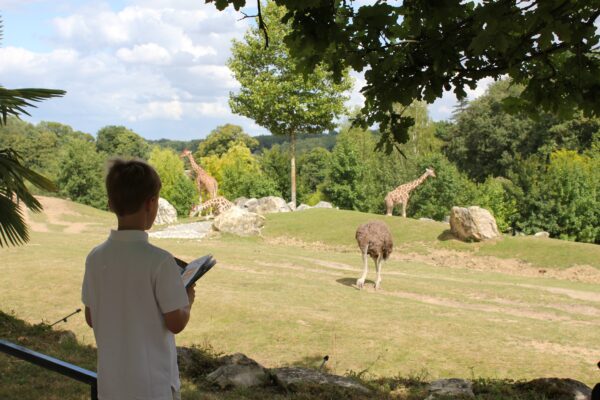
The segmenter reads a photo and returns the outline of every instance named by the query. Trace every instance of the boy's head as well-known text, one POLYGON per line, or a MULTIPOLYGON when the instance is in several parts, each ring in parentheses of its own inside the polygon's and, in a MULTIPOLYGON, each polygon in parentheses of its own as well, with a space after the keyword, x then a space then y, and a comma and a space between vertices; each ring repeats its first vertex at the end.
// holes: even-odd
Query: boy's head
POLYGON ((110 161, 108 171, 106 178, 106 188, 108 196, 109 207, 118 217, 122 217, 138 213, 144 211, 155 214, 151 217, 150 226, 153 222, 158 204, 158 198, 161 187, 161 183, 160 178, 155 170, 148 164, 141 160, 125 160, 117 158, 110 161))

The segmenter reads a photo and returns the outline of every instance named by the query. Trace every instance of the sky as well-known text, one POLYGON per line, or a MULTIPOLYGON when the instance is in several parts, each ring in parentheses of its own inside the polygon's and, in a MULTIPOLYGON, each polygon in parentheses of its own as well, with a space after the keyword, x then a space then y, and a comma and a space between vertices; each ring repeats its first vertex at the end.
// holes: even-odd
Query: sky
MULTIPOLYGON (((228 104, 228 93, 238 91, 239 85, 226 66, 232 39, 241 39, 251 22, 230 7, 222 12, 201 0, 0 0, 0 13, 4 24, 0 53, 0 84, 7 88, 37 87, 67 90, 66 97, 39 102, 38 108, 27 110, 33 115, 22 119, 35 123, 44 120, 65 123, 77 130, 93 134, 106 125, 124 125, 147 139, 165 138, 182 140, 201 139, 217 126, 229 123, 241 125, 251 136, 270 133, 249 119, 232 113, 228 104)), ((430 106, 430 115, 435 121, 450 118, 456 99, 453 94, 448 93, 430 106)), ((352 72, 355 82, 347 107, 360 106, 364 99, 358 90, 364 83, 363 75, 352 72)), ((488 82, 482 82, 468 97, 473 98, 483 93, 488 82)))

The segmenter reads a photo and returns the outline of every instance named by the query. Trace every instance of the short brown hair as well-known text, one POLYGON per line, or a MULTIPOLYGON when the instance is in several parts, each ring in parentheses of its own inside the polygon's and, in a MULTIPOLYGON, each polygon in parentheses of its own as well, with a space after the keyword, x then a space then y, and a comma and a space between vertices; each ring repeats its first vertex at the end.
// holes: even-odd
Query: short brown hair
POLYGON ((132 214, 140 210, 144 202, 150 198, 159 194, 161 187, 161 183, 160 178, 156 171, 147 163, 139 159, 127 160, 117 158, 109 161, 108 170, 105 183, 111 210, 118 216, 122 216, 132 214))

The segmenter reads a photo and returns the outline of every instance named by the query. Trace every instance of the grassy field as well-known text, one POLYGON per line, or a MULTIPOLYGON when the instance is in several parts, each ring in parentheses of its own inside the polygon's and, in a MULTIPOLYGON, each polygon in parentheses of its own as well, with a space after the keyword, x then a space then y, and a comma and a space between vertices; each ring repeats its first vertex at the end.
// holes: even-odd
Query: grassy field
MULTIPOLYGON (((574 378, 590 385, 599 380, 595 364, 600 355, 600 247, 548 239, 518 237, 485 244, 467 244, 447 239, 448 224, 333 210, 311 210, 305 212, 269 215, 262 237, 242 238, 225 235, 201 241, 164 239, 151 241, 188 261, 202 254, 211 253, 219 260, 218 266, 199 282, 191 324, 177 337, 178 345, 210 346, 220 353, 242 352, 269 367, 289 365, 317 366, 324 355, 330 355, 329 369, 338 374, 363 372, 363 378, 423 376, 427 379, 454 377, 516 380, 553 376, 574 378), (384 266, 382 290, 373 291, 373 270, 366 290, 360 291, 353 286, 361 270, 361 258, 353 238, 357 225, 371 219, 384 219, 393 231, 396 248, 391 260, 384 266)), ((79 307, 84 258, 93 246, 104 240, 114 218, 110 214, 68 202, 47 199, 46 214, 32 216, 33 230, 31 243, 23 247, 0 249, 0 309, 30 323, 53 322, 79 307)), ((93 334, 80 314, 58 327, 73 331, 83 344, 94 345, 93 334)))

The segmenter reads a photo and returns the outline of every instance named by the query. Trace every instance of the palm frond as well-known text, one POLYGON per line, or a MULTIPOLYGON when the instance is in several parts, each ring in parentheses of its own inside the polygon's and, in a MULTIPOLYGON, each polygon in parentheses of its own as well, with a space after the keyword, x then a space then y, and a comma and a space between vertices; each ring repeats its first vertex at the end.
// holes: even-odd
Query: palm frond
POLYGON ((0 247, 10 244, 14 246, 22 244, 29 240, 29 236, 27 227, 25 223, 23 215, 18 205, 13 202, 11 198, 8 198, 0 194, 0 247))
POLYGON ((0 87, 0 125, 5 124, 9 115, 17 117, 21 114, 30 115, 26 110, 25 107, 37 107, 32 103, 41 101, 46 99, 63 96, 66 92, 62 90, 54 89, 27 88, 19 89, 7 89, 1 86, 0 87))
POLYGON ((28 234, 26 225, 21 210, 17 205, 20 201, 28 208, 37 213, 42 210, 42 206, 39 202, 29 191, 25 183, 26 180, 39 188, 50 191, 56 191, 56 187, 53 182, 32 170, 22 165, 20 156, 17 151, 10 149, 0 149, 0 247, 10 244, 15 245, 21 244, 28 241, 28 234))
POLYGON ((7 149, 0 149, 0 194, 8 198, 16 197, 17 201, 23 201, 27 207, 35 211, 41 211, 41 205, 29 191, 25 183, 25 179, 35 186, 41 189, 49 191, 56 191, 57 189, 54 183, 48 179, 34 171, 22 165, 20 155, 14 150, 9 148, 7 149))

